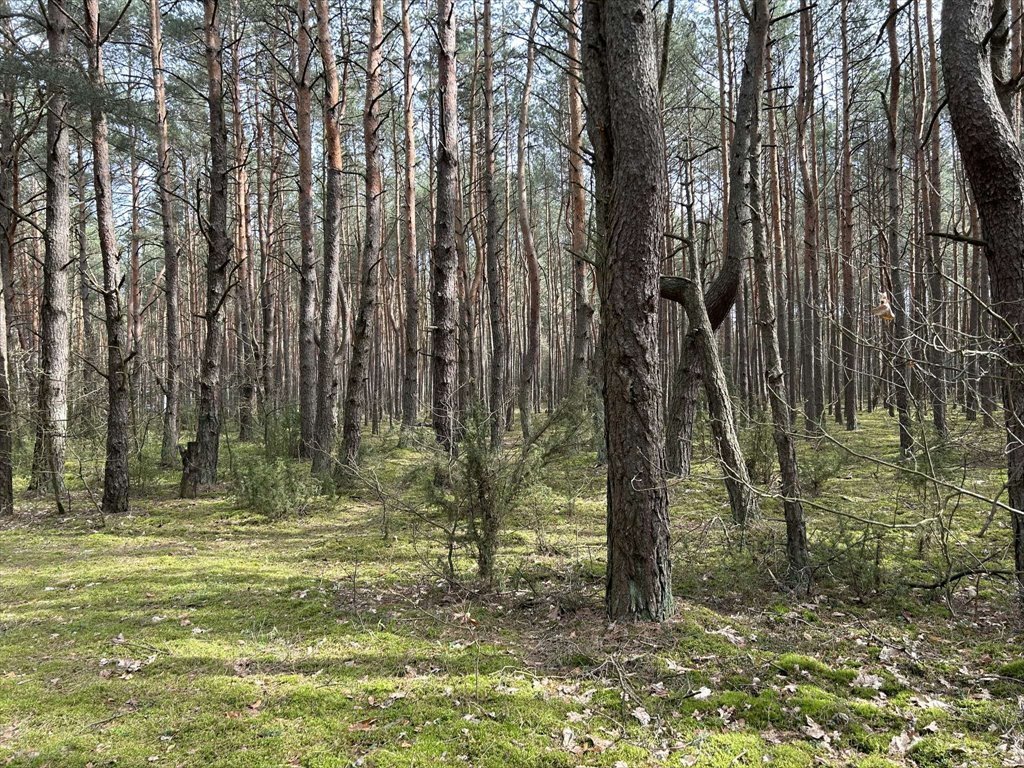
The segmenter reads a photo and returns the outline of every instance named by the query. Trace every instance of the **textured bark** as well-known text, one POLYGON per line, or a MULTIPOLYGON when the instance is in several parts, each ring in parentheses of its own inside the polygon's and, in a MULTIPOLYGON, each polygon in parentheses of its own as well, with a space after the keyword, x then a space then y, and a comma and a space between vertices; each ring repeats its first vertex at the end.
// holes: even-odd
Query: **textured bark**
POLYGON ((581 91, 583 86, 582 81, 578 34, 579 0, 568 0, 567 72, 569 132, 568 141, 568 181, 569 187, 570 253, 573 260, 573 311, 574 324, 571 381, 577 383, 589 373, 587 364, 592 345, 591 328, 594 313, 587 284, 588 266, 583 257, 586 246, 586 192, 583 174, 584 159, 582 151, 583 115, 581 91))
MULTIPOLYGON (((13 77, 0 76, 0 170, 0 517, 13 514, 14 506, 12 449, 15 412, 11 376, 10 341, 7 310, 12 298, 9 294, 10 274, 17 223, 17 167, 14 131, 15 86, 13 77)), ((9 18, 5 18, 0 24, 4 25, 4 51, 11 39, 9 18)), ((0 0, 0 16, 6 16, 9 9, 6 0, 0 0)))
POLYGON ((507 336, 505 328, 505 300, 504 281, 499 255, 499 239, 501 235, 496 185, 496 142, 494 128, 494 114, 493 45, 491 23, 491 0, 483 0, 484 79, 483 88, 484 118, 484 184, 486 223, 485 243, 487 288, 488 292, 491 347, 489 371, 490 414, 488 419, 490 430, 490 445, 493 450, 500 445, 505 427, 507 350, 507 336))
POLYGON ((840 218, 840 258, 842 262, 842 370, 841 375, 842 401, 845 426, 849 432, 857 428, 857 373, 856 314, 858 309, 855 305, 853 267, 853 233, 854 223, 852 145, 850 114, 852 109, 850 85, 849 16, 849 0, 842 0, 841 9, 842 59, 841 81, 843 110, 842 127, 840 218))
POLYGON ((672 611, 671 567, 669 551, 668 496, 664 478, 664 447, 660 412, 661 388, 657 356, 658 283, 667 191, 664 148, 654 46, 654 15, 646 0, 585 0, 583 24, 583 67, 589 107, 587 128, 593 145, 602 329, 601 333, 607 453, 607 547, 606 608, 612 620, 665 620, 672 611))
POLYGON ((438 138, 436 166, 437 180, 435 212, 434 250, 431 267, 432 323, 431 375, 432 381, 432 424, 436 439, 447 450, 454 448, 458 366, 457 319, 458 306, 456 284, 459 262, 456 241, 459 236, 457 215, 458 171, 456 48, 456 21, 454 0, 437 0, 438 70, 438 138))
POLYGON ((150 18, 151 53, 157 139, 157 191, 160 205, 161 233, 164 262, 165 321, 164 404, 161 450, 161 464, 170 467, 176 462, 179 431, 181 323, 179 305, 179 258, 175 240, 172 198, 173 188, 164 76, 161 20, 159 0, 149 0, 150 18))
POLYGON ((75 351, 81 355, 82 363, 81 367, 83 392, 79 409, 90 421, 98 402, 95 372, 99 368, 96 359, 96 346, 97 342, 94 326, 95 311, 92 304, 94 288, 89 266, 88 227, 89 216, 86 189, 86 164, 83 151, 83 141, 77 141, 75 149, 77 157, 77 167, 75 175, 77 204, 76 227, 78 259, 77 279, 78 285, 78 294, 82 319, 82 337, 78 342, 79 349, 75 351))
POLYGON ((307 457, 311 455, 314 437, 317 402, 316 287, 316 263, 314 249, 314 223, 312 181, 312 39, 309 27, 310 5, 309 0, 297 0, 298 21, 296 67, 294 78, 298 159, 298 177, 300 248, 299 334, 298 338, 299 362, 300 456, 307 457))
POLYGON ((380 263, 382 256, 382 186, 379 133, 381 125, 380 107, 383 21, 383 0, 371 0, 366 77, 366 92, 363 117, 365 164, 365 212, 366 222, 363 251, 361 289, 358 310, 354 321, 351 358, 349 363, 344 410, 341 462, 343 467, 353 467, 357 464, 361 438, 361 423, 365 406, 367 370, 377 297, 380 263))
POLYGON ((898 416, 901 454, 908 456, 913 452, 913 442, 909 404, 909 374, 907 345, 908 328, 902 272, 902 259, 899 181, 899 97, 901 84, 899 51, 897 47, 896 22, 896 0, 889 0, 890 15, 887 28, 890 68, 890 82, 888 108, 889 136, 886 176, 888 202, 887 231, 891 305, 894 315, 891 363, 892 383, 898 416))
POLYGON ((535 38, 538 26, 539 2, 534 2, 527 40, 527 59, 517 138, 517 212, 524 258, 527 269, 527 319, 526 342, 519 385, 519 408, 524 444, 530 440, 535 380, 540 360, 540 269, 530 219, 526 174, 526 144, 528 128, 529 110, 535 55, 535 38))
MULTIPOLYGON (((94 193, 103 276, 103 298, 107 345, 107 383, 108 405, 103 493, 101 507, 103 514, 121 514, 128 511, 129 497, 129 442, 131 419, 131 397, 127 362, 128 348, 127 330, 120 292, 122 275, 121 254, 116 241, 113 209, 107 120, 100 99, 92 98, 90 112, 92 135, 94 193)), ((99 0, 84 0, 84 27, 87 39, 89 79, 97 94, 105 91, 99 17, 99 0)))
MULTIPOLYGON (((59 75, 47 83, 46 227, 44 237, 43 291, 41 317, 41 368, 39 376, 39 418, 33 469, 32 488, 51 490, 59 513, 64 515, 68 498, 64 480, 68 405, 68 382, 70 327, 70 236, 68 97, 59 75)), ((68 52, 68 13, 63 0, 48 0, 46 15, 50 65, 56 73, 72 67, 68 52)))
MULTIPOLYGON (((764 200, 761 188, 761 160, 759 126, 759 109, 755 109, 755 116, 750 162, 750 202, 753 262, 757 287, 759 293, 758 322, 766 358, 764 376, 773 422, 773 436, 780 468, 782 497, 787 537, 787 559, 790 584, 800 591, 806 591, 810 577, 807 539, 802 505, 795 440, 790 431, 791 418, 788 404, 787 385, 779 343, 774 291, 771 278, 764 222, 764 200)), ((758 52, 760 76, 764 77, 764 62, 767 54, 766 45, 770 22, 770 13, 767 0, 755 0, 752 6, 748 50, 758 52)))
POLYGON ((228 231, 227 214, 228 199, 227 131, 223 101, 223 51, 217 0, 204 0, 204 34, 208 92, 210 155, 208 208, 206 230, 208 249, 206 272, 205 336, 201 357, 196 441, 189 443, 182 452, 183 472, 180 493, 181 497, 195 497, 201 488, 216 482, 221 428, 221 405, 220 400, 221 370, 225 339, 224 306, 227 296, 227 275, 230 261, 231 243, 228 231))
POLYGON ((984 43, 995 18, 990 0, 943 0, 941 35, 942 65, 953 130, 977 206, 991 281, 992 309, 1000 318, 995 324, 1004 360, 1003 396, 1007 437, 1007 480, 1019 596, 1024 600, 1024 341, 1024 237, 1024 153, 1000 97, 1005 94, 1005 52, 994 62, 986 52, 984 43))
POLYGON ((401 0, 402 6, 403 64, 403 94, 405 167, 403 204, 404 232, 402 273, 405 316, 404 321, 404 349, 402 391, 402 439, 406 440, 407 432, 415 425, 418 408, 419 307, 417 279, 418 271, 416 200, 416 156, 413 105, 413 42, 411 26, 411 0, 401 0))
POLYGON ((345 96, 339 80, 329 25, 329 5, 327 0, 317 0, 317 33, 325 80, 324 137, 327 170, 324 219, 324 260, 320 320, 320 338, 317 367, 315 437, 312 452, 312 469, 314 474, 324 475, 330 470, 336 434, 336 406, 339 386, 338 361, 339 292, 341 273, 341 228, 343 196, 343 156, 339 126, 345 110, 345 96))

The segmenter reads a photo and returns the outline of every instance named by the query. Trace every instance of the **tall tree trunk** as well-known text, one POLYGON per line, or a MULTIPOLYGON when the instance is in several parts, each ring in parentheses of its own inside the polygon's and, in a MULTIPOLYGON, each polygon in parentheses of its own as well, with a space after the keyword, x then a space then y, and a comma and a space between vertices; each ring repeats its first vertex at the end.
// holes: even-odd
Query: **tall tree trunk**
POLYGON ((483 88, 484 116, 484 184, 486 223, 485 242, 487 287, 488 291, 491 347, 489 374, 490 406, 489 424, 490 428, 490 446, 492 450, 500 446, 505 427, 507 350, 504 310, 504 283, 499 256, 500 223, 495 179, 496 171, 496 141, 494 129, 494 115, 493 46, 491 22, 491 0, 483 0, 484 83, 483 88))
MULTIPOLYGON (((97 219, 97 231, 101 253, 103 277, 103 296, 107 342, 107 381, 108 405, 102 510, 104 514, 120 514, 128 511, 129 497, 129 439, 131 420, 131 397, 127 362, 128 350, 127 329, 120 296, 122 274, 121 254, 116 241, 112 196, 107 120, 100 98, 92 98, 91 115, 94 189, 97 219)), ((84 0, 84 27, 86 32, 89 64, 88 68, 90 81, 97 94, 102 94, 105 89, 100 31, 99 0, 84 0)))
POLYGON ((519 385, 519 406, 524 444, 529 441, 531 433, 531 419, 533 407, 533 393, 540 357, 540 269, 530 221, 526 174, 526 144, 529 116, 529 110, 535 55, 535 38, 538 26, 539 2, 535 2, 531 17, 527 41, 527 60, 517 139, 517 213, 522 241, 522 248, 528 276, 527 287, 527 338, 519 385))
MULTIPOLYGON (((780 352, 774 290, 771 279, 764 223, 764 198, 761 190, 760 111, 755 110, 750 162, 750 201, 753 261, 759 298, 758 317, 762 342, 766 355, 764 376, 773 422, 773 436, 780 468, 782 497, 787 536, 787 557, 790 584, 800 591, 806 591, 810 577, 808 548, 804 518, 800 495, 799 473, 795 441, 790 431, 791 421, 782 356, 780 352)), ((767 0, 754 0, 749 33, 752 41, 747 48, 759 52, 760 64, 754 74, 763 77, 770 13, 767 0)))
POLYGON ((402 389, 402 443, 407 440, 408 432, 415 424, 418 408, 419 307, 417 288, 418 264, 416 218, 416 156, 413 105, 413 41, 411 27, 411 0, 402 0, 403 66, 403 119, 405 159, 404 190, 404 233, 402 275, 405 316, 404 321, 404 347, 402 389))
POLYGON ((667 198, 666 169, 654 46, 654 12, 645 0, 585 0, 583 26, 583 67, 588 99, 588 130, 594 150, 599 278, 601 301, 604 394, 607 452, 607 547, 606 607, 611 620, 665 620, 672 611, 671 565, 669 549, 668 495, 664 477, 664 448, 660 410, 661 390, 657 356, 658 280, 667 198))
POLYGON ((432 338, 431 361, 432 395, 432 424, 436 439, 447 451, 454 448, 458 366, 457 323, 458 303, 456 283, 459 270, 457 240, 460 236, 458 229, 458 171, 456 41, 455 0, 437 0, 438 70, 438 138, 436 166, 437 185, 435 210, 434 251, 432 262, 432 338))
POLYGON ((161 20, 159 0, 149 0, 154 101, 156 110, 157 148, 157 189, 160 206, 162 244, 164 261, 165 321, 165 353, 163 386, 164 402, 161 450, 161 465, 168 467, 174 465, 177 459, 180 399, 180 362, 181 328, 179 304, 179 257, 175 241, 170 149, 165 88, 161 20))
POLYGON ((998 49, 999 39, 992 38, 990 53, 985 50, 991 31, 1004 22, 988 0, 943 0, 941 36, 942 65, 952 124, 978 209, 991 281, 992 309, 1000 319, 995 323, 1002 349, 1004 382, 1003 393, 1007 439, 1007 482, 1014 547, 1014 564, 1019 595, 1024 600, 1024 163, 1024 151, 1009 118, 1006 104, 1012 95, 1006 51, 998 49))
POLYGON ((345 96, 339 80, 330 32, 328 0, 317 0, 317 33, 325 80, 324 137, 327 171, 324 224, 324 264, 321 303, 316 403, 315 437, 312 454, 313 474, 326 475, 330 469, 336 434, 336 407, 338 388, 338 332, 339 296, 341 272, 341 229, 343 194, 343 155, 339 124, 345 112, 345 96))
POLYGON ((850 87, 849 12, 849 0, 841 0, 842 67, 841 80, 843 112, 842 125, 840 216, 840 257, 842 261, 842 372, 841 379, 844 421, 847 430, 852 431, 857 427, 856 314, 858 309, 855 305, 853 269, 853 237, 854 223, 852 145, 850 114, 852 110, 850 87))
POLYGON ((889 0, 890 15, 887 27, 890 66, 889 75, 890 81, 888 106, 889 140, 886 171, 888 204, 887 236, 892 309, 895 316, 893 324, 892 378, 899 423, 900 451, 903 456, 909 456, 913 450, 909 397, 908 328, 905 296, 902 275, 901 213, 899 186, 899 172, 901 157, 899 143, 900 60, 897 43, 896 26, 897 9, 896 0, 889 0))
POLYGON ((568 63, 567 94, 569 122, 568 149, 569 214, 570 220, 570 255, 572 259, 574 327, 571 381, 576 383, 588 374, 587 363, 592 343, 591 330, 594 309, 590 301, 587 282, 588 266, 584 258, 586 247, 586 191, 583 173, 584 160, 582 149, 583 120, 581 63, 579 49, 579 0, 568 0, 568 19, 567 40, 568 63))
MULTIPOLYGON (((68 500, 64 477, 68 411, 68 385, 70 326, 70 234, 68 97, 62 76, 54 74, 47 84, 46 228, 44 234, 43 290, 41 316, 41 368, 39 378, 39 417, 32 485, 35 489, 51 489, 59 514, 65 514, 68 500)), ((50 65, 55 74, 72 67, 68 52, 68 12, 63 0, 48 0, 46 14, 50 65)))
POLYGON ((227 133, 223 101, 223 51, 217 0, 204 0, 204 37, 208 84, 209 134, 210 138, 209 199, 206 232, 208 251, 206 266, 206 303, 204 315, 206 330, 201 359, 196 441, 189 443, 183 453, 183 471, 180 492, 181 497, 194 497, 201 487, 216 482, 221 425, 220 388, 225 337, 224 308, 227 297, 227 276, 230 262, 231 242, 227 225, 228 188, 227 133))
POLYGON ((311 455, 314 436, 317 400, 316 293, 316 264, 313 233, 314 221, 312 183, 312 39, 309 27, 310 5, 309 0, 297 0, 298 21, 296 67, 294 78, 296 109, 296 130, 298 149, 298 190, 299 198, 300 256, 299 337, 299 398, 300 420, 300 455, 307 458, 311 455))
MULTIPOLYGON (((8 321, 8 306, 13 301, 9 293, 12 282, 10 273, 14 248, 17 220, 17 165, 14 129, 16 86, 13 76, 0 73, 0 518, 14 513, 13 473, 13 438, 15 411, 11 378, 10 339, 8 321)), ((0 0, 0 14, 3 33, 3 49, 6 53, 13 40, 8 13, 9 7, 7 0, 0 0)))
POLYGON ((363 117, 365 164, 365 230, 360 301, 353 329, 352 349, 347 380, 344 412, 341 462, 343 467, 353 467, 357 464, 361 438, 361 426, 366 396, 367 367, 376 309, 380 264, 382 256, 382 183, 379 133, 381 125, 380 105, 383 22, 383 0, 371 0, 366 76, 366 93, 363 117))

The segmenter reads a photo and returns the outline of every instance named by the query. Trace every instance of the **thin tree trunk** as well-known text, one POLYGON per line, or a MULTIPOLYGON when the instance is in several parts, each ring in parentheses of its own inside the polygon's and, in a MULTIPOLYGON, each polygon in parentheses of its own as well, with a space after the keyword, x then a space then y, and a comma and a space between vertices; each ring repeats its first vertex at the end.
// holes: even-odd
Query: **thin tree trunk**
POLYGON ((418 264, 416 218, 416 156, 413 105, 413 43, 411 27, 411 0, 401 0, 402 7, 403 65, 403 120, 405 157, 404 220, 405 230, 402 273, 405 316, 404 321, 404 358, 402 386, 402 442, 406 442, 408 433, 415 425, 418 407, 419 308, 417 289, 418 264))
POLYGON ((351 356, 347 381, 344 412, 341 462, 343 467, 353 467, 357 464, 361 438, 361 426, 366 397, 367 368, 376 310, 380 263, 382 256, 382 184, 379 134, 381 123, 380 109, 383 20, 383 0, 371 0, 366 77, 366 92, 363 121, 365 160, 365 230, 360 301, 354 324, 351 356))
POLYGON ((180 492, 181 497, 194 497, 202 487, 216 482, 221 428, 220 388, 225 337, 224 307, 227 297, 227 276, 230 262, 231 242, 227 225, 228 188, 227 133, 223 101, 223 51, 217 0, 204 0, 204 34, 208 89, 210 152, 210 180, 206 236, 208 251, 206 266, 206 302, 204 315, 206 330, 201 358, 196 440, 188 444, 183 452, 183 471, 180 492))
POLYGON ((316 290, 316 265, 313 230, 314 224, 312 182, 312 39, 309 28, 310 0, 297 0, 298 21, 296 67, 294 78, 296 109, 296 129, 298 149, 298 177, 300 244, 299 346, 300 456, 309 458, 313 447, 317 401, 316 290))
POLYGON ((531 16, 527 42, 527 60, 517 139, 517 208, 523 255, 527 269, 527 337, 520 378, 519 399, 520 418, 524 443, 528 443, 531 435, 531 419, 533 407, 533 393, 540 356, 540 268, 530 222, 530 214, 527 196, 526 163, 526 144, 529 116, 529 110, 535 55, 535 38, 538 26, 539 2, 535 2, 531 16))
POLYGON ((312 472, 317 475, 326 475, 330 469, 336 434, 336 405, 339 385, 338 374, 338 325, 341 266, 341 227, 343 196, 343 153, 339 126, 345 110, 346 99, 339 81, 330 31, 328 0, 317 0, 317 33, 325 80, 324 135, 327 170, 324 222, 324 263, 320 321, 320 338, 316 392, 315 438, 312 453, 312 472))
MULTIPOLYGON (((113 210, 107 120, 100 98, 91 100, 91 114, 94 188, 97 218, 97 229, 103 268, 103 296, 107 342, 107 380, 108 406, 103 494, 101 507, 104 514, 120 514, 128 511, 129 497, 129 439, 131 420, 131 397, 127 362, 128 346, 127 329, 121 301, 121 256, 116 240, 113 210)), ((99 0, 84 0, 84 26, 87 38, 90 82, 99 95, 105 90, 100 31, 99 0)))

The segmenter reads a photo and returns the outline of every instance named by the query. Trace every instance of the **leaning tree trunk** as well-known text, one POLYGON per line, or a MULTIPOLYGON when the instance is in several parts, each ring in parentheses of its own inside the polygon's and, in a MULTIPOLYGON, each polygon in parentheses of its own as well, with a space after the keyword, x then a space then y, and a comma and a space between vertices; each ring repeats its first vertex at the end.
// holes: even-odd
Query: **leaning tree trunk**
POLYGON ((379 265, 382 255, 382 184, 379 134, 381 123, 380 109, 383 17, 383 0, 371 0, 366 73, 366 93, 363 117, 365 163, 365 229, 360 300, 353 330, 352 352, 349 364, 344 412, 341 463, 344 468, 353 468, 357 464, 361 438, 361 424, 365 405, 367 372, 373 330, 372 326, 377 300, 379 265))
MULTIPOLYGON (((131 419, 131 397, 127 362, 128 344, 127 331, 121 299, 121 255, 116 241, 111 182, 107 119, 100 98, 91 100, 91 116, 94 190, 97 219, 97 231, 101 254, 103 278, 103 297, 107 343, 107 381, 108 405, 104 483, 101 508, 104 514, 120 514, 128 511, 129 497, 129 439, 131 419)), ((105 88, 100 31, 99 0, 84 0, 84 27, 86 32, 89 64, 88 68, 90 81, 97 94, 102 94, 105 88)))
POLYGON ((165 365, 163 389, 165 399, 161 448, 161 465, 172 466, 177 458, 180 398, 180 357, 181 335, 179 303, 179 260, 174 234, 174 218, 172 201, 173 187, 170 171, 171 163, 165 90, 161 21, 159 0, 149 0, 154 101, 156 112, 157 146, 157 189, 160 205, 162 244, 164 260, 165 323, 165 365))
MULTIPOLYGON (((538 26, 539 2, 535 2, 532 12, 527 41, 527 60, 517 139, 517 213, 522 241, 523 254, 528 274, 527 290, 528 298, 526 350, 523 358, 519 387, 519 406, 524 445, 529 443, 531 432, 531 421, 535 380, 540 358, 540 269, 531 225, 526 180, 526 146, 529 106, 535 55, 535 38, 538 26)), ((575 371, 576 361, 572 364, 575 371)))
POLYGON ((180 491, 181 497, 194 497, 201 487, 216 482, 221 428, 220 389, 225 338, 224 317, 231 246, 227 220, 228 194, 227 133, 223 101, 223 49, 218 14, 218 0, 204 0, 204 32, 207 75, 210 143, 209 198, 206 232, 208 251, 206 267, 206 300, 205 313, 206 331, 200 365, 198 410, 196 440, 189 443, 182 452, 183 470, 180 491))
MULTIPOLYGON (((69 118, 68 94, 61 76, 55 74, 47 84, 46 228, 44 234, 43 290, 41 316, 41 368, 39 378, 39 415, 33 470, 32 487, 40 490, 48 487, 53 493, 58 512, 63 515, 68 498, 64 478, 68 411, 68 384, 70 328, 70 281, 69 118)), ((69 68, 71 64, 68 54, 68 13, 63 0, 48 0, 46 16, 50 64, 55 73, 69 68)))
POLYGON ((665 483, 657 336, 659 261, 662 254, 667 187, 663 137, 654 48, 654 14, 647 0, 585 0, 583 24, 583 67, 589 105, 588 130, 594 150, 595 201, 598 232, 598 270, 601 301, 603 372, 607 454, 607 548, 606 607, 611 620, 665 620, 672 611, 667 488, 665 483))
POLYGON ((994 17, 991 0, 943 0, 941 41, 942 65, 953 129, 978 210, 991 282, 992 309, 999 319, 994 324, 1000 337, 1004 379, 1003 392, 1007 437, 1007 480, 1014 547, 1014 564, 1019 595, 1024 600, 1024 159, 1024 153, 1000 97, 1005 101, 1012 86, 1005 77, 1007 60, 993 38, 991 55, 985 48, 992 29, 996 29, 1005 19, 994 17))
POLYGON ((458 230, 458 172, 456 42, 455 0, 438 0, 437 7, 439 122, 436 166, 435 243, 431 267, 432 321, 431 367, 432 389, 432 424, 436 439, 443 448, 450 451, 454 446, 458 367, 457 325, 458 321, 457 281, 459 266, 457 246, 458 230))
POLYGON ((312 453, 312 470, 315 475, 324 476, 329 472, 336 435, 336 404, 338 389, 338 336, 339 294, 341 274, 341 233, 343 194, 343 156, 339 125, 345 111, 345 95, 339 81, 331 37, 328 0, 317 0, 317 32, 325 82, 324 139, 326 154, 326 179, 324 225, 324 257, 316 395, 316 412, 312 453))

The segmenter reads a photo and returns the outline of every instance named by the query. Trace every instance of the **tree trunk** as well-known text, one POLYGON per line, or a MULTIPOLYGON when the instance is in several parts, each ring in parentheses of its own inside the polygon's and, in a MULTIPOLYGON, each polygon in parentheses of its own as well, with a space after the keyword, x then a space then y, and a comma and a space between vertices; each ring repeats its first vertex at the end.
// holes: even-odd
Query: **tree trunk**
MULTIPOLYGON (((128 511, 129 497, 129 440, 131 420, 131 397, 127 364, 128 340, 120 293, 122 276, 121 256, 116 240, 112 196, 107 120, 100 98, 91 99, 91 115, 94 189, 97 218, 97 231, 101 253, 103 277, 103 296, 107 342, 107 380, 108 406, 103 494, 101 507, 104 514, 121 514, 128 511)), ((84 27, 86 32, 89 64, 88 68, 90 81, 97 94, 102 94, 105 89, 100 31, 99 0, 84 0, 84 27)))
POLYGON ((840 217, 840 257, 842 261, 842 368, 841 383, 845 428, 852 432, 857 426, 856 311, 854 292, 853 263, 854 259, 853 246, 854 213, 853 192, 852 143, 850 115, 852 109, 850 87, 850 56, 848 36, 849 12, 849 0, 842 0, 841 10, 842 60, 841 80, 843 109, 842 130, 840 217))
POLYGON ((909 404, 909 372, 907 346, 908 340, 906 304, 902 276, 902 259, 899 182, 900 159, 898 124, 899 119, 900 63, 896 32, 896 0, 889 0, 890 15, 887 28, 890 68, 890 84, 888 108, 889 142, 886 172, 888 203, 887 236, 892 310, 894 314, 891 369, 899 426, 900 448, 902 456, 909 456, 913 451, 913 442, 909 404))
POLYGON ((411 0, 401 0, 402 7, 403 65, 403 121, 405 153, 404 224, 405 230, 402 272, 405 316, 404 321, 404 359, 402 385, 402 442, 406 442, 408 433, 415 425, 418 408, 419 307, 417 291, 418 262, 416 220, 416 157, 413 108, 413 42, 411 28, 411 0))
POLYGON ((583 68, 589 104, 588 130, 594 150, 599 278, 601 302, 604 395, 607 453, 607 547, 606 607, 611 620, 664 620, 672 613, 672 595, 667 492, 664 476, 664 446, 660 410, 661 390, 657 352, 658 283, 667 191, 664 148, 654 46, 654 14, 646 0, 585 0, 583 26, 583 68))
MULTIPOLYGON (((68 497, 64 480, 68 406, 68 383, 70 324, 70 237, 68 96, 61 75, 55 75, 47 84, 46 227, 44 237, 43 291, 41 317, 41 368, 39 378, 39 417, 36 454, 33 469, 32 488, 52 490, 59 515, 65 514, 68 497)), ((48 0, 46 16, 50 64, 56 74, 72 66, 68 53, 68 13, 63 0, 48 0)))
POLYGON ((210 183, 206 235, 208 246, 206 273, 205 337, 201 358, 196 440, 188 444, 183 453, 183 473, 180 493, 181 497, 195 497, 201 488, 216 482, 221 424, 220 390, 222 362, 225 338, 224 307, 227 297, 227 274, 229 269, 231 245, 227 221, 228 188, 227 133, 223 102, 223 53, 217 0, 204 0, 204 33, 208 88, 210 152, 210 183))
POLYGON ((323 64, 325 81, 324 138, 326 153, 327 177, 325 195, 324 230, 324 262, 320 320, 320 338, 316 392, 315 438, 312 453, 312 472, 324 477, 330 470, 336 434, 336 405, 339 385, 338 376, 338 333, 339 295, 341 272, 341 229, 343 194, 343 155, 339 126, 345 110, 345 95, 339 81, 330 31, 328 0, 317 0, 318 44, 323 64))
POLYGON ((992 309, 1000 318, 995 324, 1000 339, 1004 379, 1003 392, 1007 437, 1007 480, 1019 596, 1024 600, 1024 366, 1024 255, 1024 153, 1002 102, 1009 98, 1010 84, 1004 76, 1008 67, 1005 51, 999 51, 993 39, 991 57, 985 50, 990 31, 1001 22, 988 0, 943 0, 941 35, 942 65, 953 129, 978 209, 991 281, 992 309))
MULTIPOLYGON (((15 413, 11 379, 11 361, 9 351, 8 305, 11 301, 9 290, 17 220, 17 168, 14 130, 15 108, 15 82, 13 77, 0 74, 0 518, 14 513, 13 473, 13 434, 15 413)), ((0 23, 4 25, 5 43, 13 38, 8 36, 10 21, 6 17, 0 23)), ((5 16, 9 10, 7 0, 0 0, 0 16, 5 16)))
POLYGON ((522 242, 522 248, 528 276, 527 287, 527 337, 520 378, 519 405, 524 444, 529 442, 531 434, 531 419, 533 407, 533 393, 540 357, 540 268, 532 231, 527 193, 526 166, 526 148, 531 90, 535 56, 535 38, 538 26, 539 2, 535 2, 531 16, 527 42, 527 60, 517 139, 517 212, 522 242))
POLYGON ((161 447, 161 464, 166 467, 174 465, 177 459, 180 399, 180 356, 181 334, 179 302, 179 260, 174 233, 174 215, 172 202, 173 184, 171 177, 171 164, 165 89, 161 20, 159 0, 149 0, 154 100, 156 109, 157 146, 157 189, 160 207, 162 242, 164 261, 165 323, 165 362, 163 388, 164 398, 163 425, 161 447))
POLYGON ((317 401, 316 290, 316 266, 313 231, 314 222, 312 180, 312 40, 309 27, 310 5, 309 0, 298 0, 297 7, 298 21, 296 67, 294 78, 296 109, 296 128, 298 156, 298 192, 299 196, 300 258, 299 335, 298 340, 299 352, 300 456, 309 458, 313 447, 317 401))
POLYGON ((346 387, 341 462, 346 469, 357 464, 361 438, 361 423, 365 406, 367 369, 377 298, 379 266, 382 255, 382 184, 379 134, 381 123, 380 109, 383 20, 383 0, 371 0, 366 77, 366 92, 363 121, 365 160, 365 230, 360 301, 353 329, 352 350, 346 387))
POLYGON ((437 179, 435 214, 435 247, 432 262, 432 340, 431 363, 432 391, 432 424, 436 439, 448 451, 454 448, 458 366, 457 319, 458 305, 456 282, 459 270, 459 261, 456 241, 459 236, 457 215, 458 175, 456 40, 455 0, 438 0, 438 80, 439 108, 438 112, 437 179))

